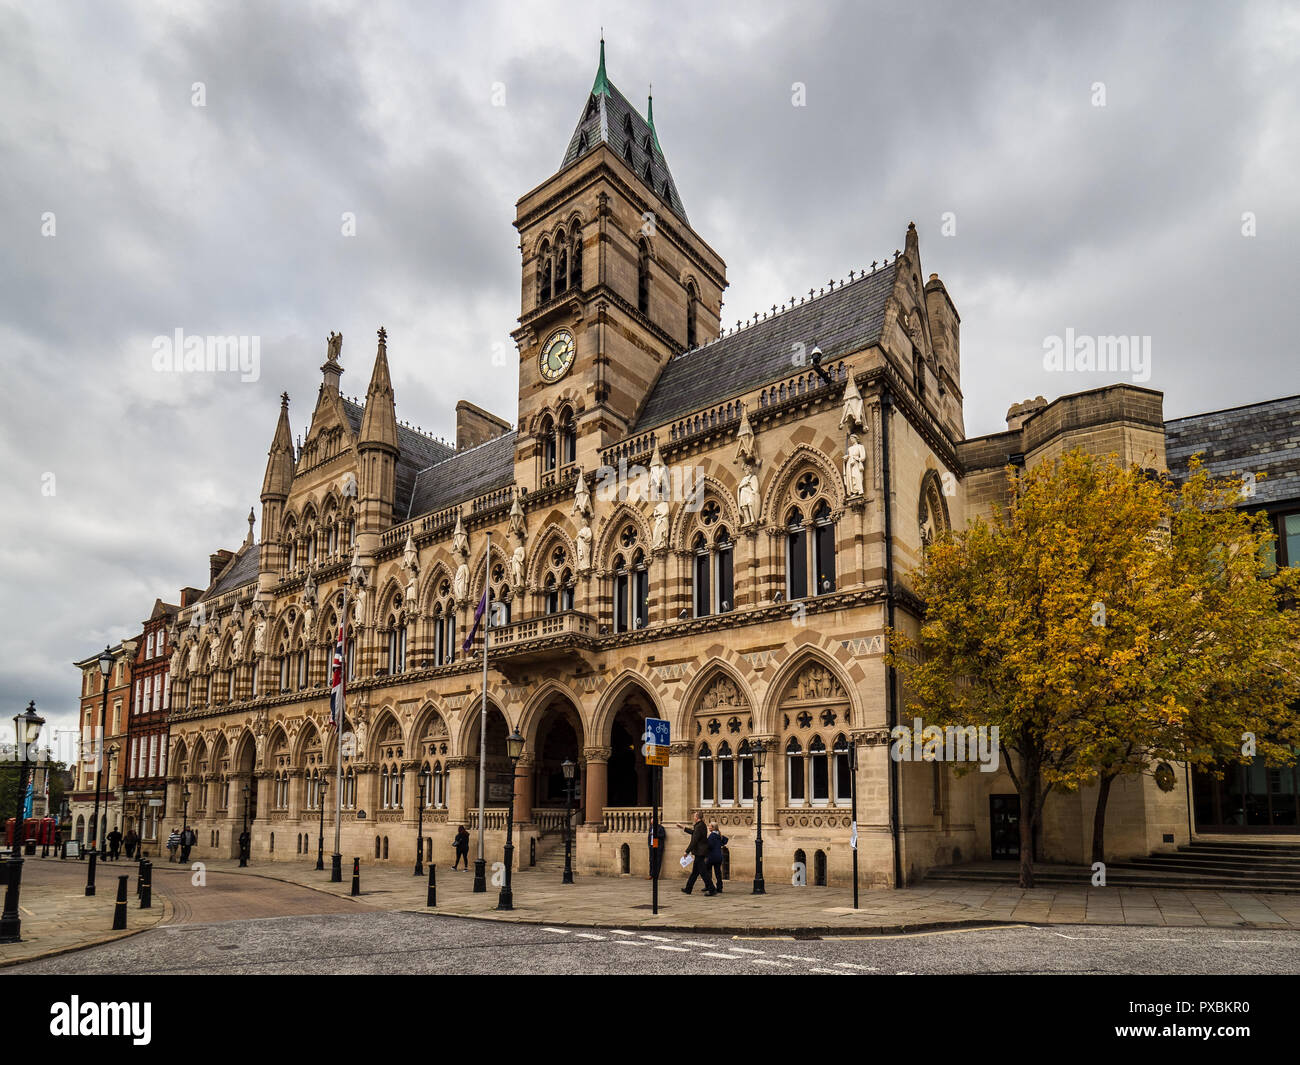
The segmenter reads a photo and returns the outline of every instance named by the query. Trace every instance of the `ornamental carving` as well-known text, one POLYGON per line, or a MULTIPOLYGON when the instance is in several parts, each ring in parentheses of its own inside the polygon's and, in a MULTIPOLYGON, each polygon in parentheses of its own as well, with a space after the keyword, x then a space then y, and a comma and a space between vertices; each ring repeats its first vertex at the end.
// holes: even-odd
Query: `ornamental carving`
POLYGON ((728 678, 719 676, 705 691, 701 701, 701 708, 705 710, 713 710, 721 708, 740 707, 747 705, 745 699, 738 690, 734 682, 728 678))
POLYGON ((788 699, 809 700, 842 699, 846 697, 844 689, 831 671, 821 664, 813 663, 805 667, 798 675, 792 684, 787 695, 788 699))

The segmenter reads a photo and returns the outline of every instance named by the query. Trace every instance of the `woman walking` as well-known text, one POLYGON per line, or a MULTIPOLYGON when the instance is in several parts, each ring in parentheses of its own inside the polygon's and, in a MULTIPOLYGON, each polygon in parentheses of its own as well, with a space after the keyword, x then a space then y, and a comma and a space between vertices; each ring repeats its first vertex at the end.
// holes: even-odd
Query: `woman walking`
POLYGON ((469 868, 468 859, 470 836, 464 825, 460 825, 454 838, 455 858, 453 870, 457 869, 461 860, 464 859, 466 872, 469 868))

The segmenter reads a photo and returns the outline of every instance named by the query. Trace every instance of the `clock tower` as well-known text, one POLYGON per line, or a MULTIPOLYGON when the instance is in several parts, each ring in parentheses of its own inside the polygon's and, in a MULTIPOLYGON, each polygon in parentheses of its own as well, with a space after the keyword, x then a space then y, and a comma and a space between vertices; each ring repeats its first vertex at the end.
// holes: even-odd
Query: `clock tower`
POLYGON ((600 450, 628 436, 659 374, 671 358, 717 337, 726 278, 724 260, 692 229, 657 136, 651 96, 644 117, 607 78, 603 38, 597 74, 558 172, 518 200, 516 221, 522 258, 521 315, 514 334, 519 354, 519 403, 515 482, 533 493, 563 478, 574 462, 589 474, 601 465, 600 450))

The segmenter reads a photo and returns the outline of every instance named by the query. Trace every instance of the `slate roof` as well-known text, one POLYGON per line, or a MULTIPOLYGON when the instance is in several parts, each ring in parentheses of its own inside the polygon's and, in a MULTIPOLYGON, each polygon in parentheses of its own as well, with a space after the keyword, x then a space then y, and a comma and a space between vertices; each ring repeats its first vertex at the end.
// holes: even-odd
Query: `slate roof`
POLYGON ((572 136, 561 165, 561 170, 596 148, 601 143, 606 143, 620 158, 625 160, 641 181, 679 217, 688 222, 680 196, 652 127, 620 91, 603 77, 603 57, 601 71, 591 94, 584 105, 583 113, 572 136), (630 160, 628 156, 628 126, 631 130, 630 160), (647 162, 650 167, 650 178, 646 178, 647 162), (646 150, 647 139, 651 150, 646 150))
POLYGON ((517 431, 510 432, 472 448, 457 452, 416 474, 405 520, 452 506, 514 482, 514 456, 517 431))
POLYGON ((260 553, 258 544, 242 546, 226 569, 202 596, 200 601, 206 601, 257 580, 260 567, 260 553))
POLYGON ((676 356, 664 367, 639 417, 635 433, 743 393, 764 384, 789 377, 796 371, 791 361, 792 345, 802 342, 808 351, 819 346, 826 361, 844 356, 879 339, 884 323, 886 305, 893 287, 897 264, 892 262, 834 290, 700 347, 676 356))
POLYGON ((1292 396, 1166 421, 1166 457, 1169 470, 1181 479, 1187 476, 1191 455, 1203 451, 1206 468, 1215 476, 1232 477, 1247 472, 1268 474, 1256 483, 1251 509, 1300 500, 1300 396, 1292 396))
MULTIPOLYGON (((406 512, 411 502, 416 476, 420 471, 455 454, 455 449, 398 423, 397 428, 399 454, 395 471, 395 491, 394 514, 402 514, 406 512)), ((364 406, 343 398, 343 408, 353 432, 358 434, 364 413, 364 406)))

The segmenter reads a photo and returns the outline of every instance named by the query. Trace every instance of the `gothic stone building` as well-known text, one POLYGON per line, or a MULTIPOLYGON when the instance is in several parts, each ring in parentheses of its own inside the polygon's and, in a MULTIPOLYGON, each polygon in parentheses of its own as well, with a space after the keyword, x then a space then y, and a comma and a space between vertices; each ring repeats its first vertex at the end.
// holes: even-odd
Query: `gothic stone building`
MULTIPOLYGON (((1007 432, 972 440, 964 436, 958 313, 941 278, 923 271, 914 227, 893 255, 724 330, 725 261, 691 225, 648 110, 643 117, 600 69, 558 171, 516 204, 522 258, 516 426, 461 402, 454 448, 397 421, 385 331, 380 329, 364 405, 340 395, 341 337, 331 336, 310 429, 296 448, 284 396, 262 485, 261 538, 231 555, 200 600, 179 612, 174 645, 168 811, 186 786, 201 848, 230 856, 246 813, 258 860, 314 852, 324 778, 326 841, 332 842, 336 733, 328 726, 330 661, 353 565, 364 577, 347 606, 349 682, 342 781, 342 852, 371 860, 413 863, 419 818, 426 853, 447 859, 456 825, 477 826, 482 631, 461 651, 486 583, 498 608, 490 637, 487 720, 489 858, 500 855, 510 786, 505 737, 516 728, 527 741, 513 789, 519 858, 558 847, 565 818, 564 762, 577 764, 576 864, 580 872, 645 874, 652 780, 640 750, 647 716, 672 721, 671 765, 662 772, 663 819, 672 824, 703 807, 729 837, 732 875, 751 876, 758 793, 752 753, 765 751, 761 809, 768 876, 805 860, 810 882, 847 880, 854 791, 864 884, 907 883, 934 865, 989 856, 1013 815, 1014 791, 1005 772, 956 774, 952 765, 892 761, 887 729, 907 717, 903 695, 889 699, 884 634, 888 623, 914 628, 919 605, 907 587, 928 538, 986 509, 1004 488, 1007 463, 1032 463, 1076 444, 1164 468, 1161 395, 1127 385, 1013 407, 1007 432)), ((1172 793, 1127 780, 1112 799, 1108 835, 1118 852, 1141 853, 1188 837, 1181 774, 1172 793)), ((1088 852, 1089 794, 1051 800, 1041 856, 1081 862, 1088 852)))

